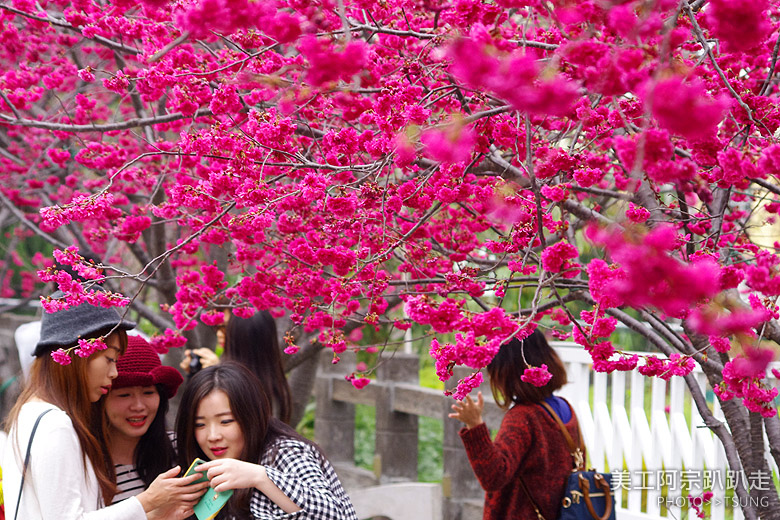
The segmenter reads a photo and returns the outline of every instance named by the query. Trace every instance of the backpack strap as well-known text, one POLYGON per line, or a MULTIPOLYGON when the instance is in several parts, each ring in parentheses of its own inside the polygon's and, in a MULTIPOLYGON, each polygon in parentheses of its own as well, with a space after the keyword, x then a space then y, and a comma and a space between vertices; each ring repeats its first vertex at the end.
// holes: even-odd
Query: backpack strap
MULTIPOLYGON (((550 414, 559 427, 564 437, 574 460, 574 470, 585 470, 585 449, 583 443, 581 431, 579 429, 579 425, 577 425, 577 430, 578 444, 575 443, 563 422, 554 410, 548 403, 541 401, 539 404, 550 414)), ((567 405, 571 408, 571 406, 567 401, 567 405)))
POLYGON ((19 492, 17 499, 16 507, 14 516, 14 520, 16 520, 18 516, 18 512, 20 505, 26 472, 29 464, 31 453, 31 448, 33 439, 40 422, 44 415, 53 410, 53 408, 49 408, 41 413, 37 418, 32 429, 29 439, 21 477, 19 492))

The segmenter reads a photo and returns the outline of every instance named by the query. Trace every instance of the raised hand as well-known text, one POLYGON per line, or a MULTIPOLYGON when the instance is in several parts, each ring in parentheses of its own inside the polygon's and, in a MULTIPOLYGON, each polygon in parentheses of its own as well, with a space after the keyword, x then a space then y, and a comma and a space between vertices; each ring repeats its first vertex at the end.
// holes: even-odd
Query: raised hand
POLYGON ((192 350, 188 349, 184 350, 184 355, 180 364, 180 369, 186 373, 189 373, 190 362, 191 362, 193 353, 197 355, 201 358, 201 364, 202 368, 207 368, 219 363, 219 358, 213 350, 203 347, 192 350))
POLYGON ((454 413, 450 413, 448 416, 456 419, 464 423, 469 430, 483 423, 482 414, 484 406, 484 400, 481 392, 478 392, 476 402, 473 401, 470 396, 466 396, 464 400, 459 402, 455 402, 452 406, 454 413))

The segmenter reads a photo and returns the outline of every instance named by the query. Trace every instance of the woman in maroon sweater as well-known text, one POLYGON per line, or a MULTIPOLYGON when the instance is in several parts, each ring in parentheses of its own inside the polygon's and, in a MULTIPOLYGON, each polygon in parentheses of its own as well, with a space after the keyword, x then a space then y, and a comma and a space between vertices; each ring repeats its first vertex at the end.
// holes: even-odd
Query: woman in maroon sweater
POLYGON ((490 433, 482 419, 483 399, 479 392, 476 402, 469 397, 452 407, 454 411, 450 416, 466 423, 460 434, 475 474, 486 493, 483 519, 488 520, 539 520, 534 508, 520 482, 521 477, 545 519, 553 520, 558 516, 568 475, 573 470, 573 460, 561 430, 551 415, 540 403, 547 402, 564 422, 575 443, 579 436, 577 419, 567 401, 552 394, 567 382, 564 365, 539 331, 535 332, 523 341, 514 339, 503 345, 487 369, 493 394, 498 405, 507 410, 495 440, 491 442, 490 433), (552 377, 543 387, 521 381, 525 368, 546 365, 552 377))

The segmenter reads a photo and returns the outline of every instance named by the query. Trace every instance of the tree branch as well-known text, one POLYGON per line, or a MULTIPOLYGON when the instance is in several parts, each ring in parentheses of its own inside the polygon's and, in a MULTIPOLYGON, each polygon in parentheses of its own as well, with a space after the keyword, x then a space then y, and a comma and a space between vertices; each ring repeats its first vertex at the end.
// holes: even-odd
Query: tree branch
POLYGON ((166 54, 185 41, 189 38, 190 34, 187 30, 180 35, 180 36, 169 43, 164 47, 151 56, 147 61, 149 63, 153 63, 163 58, 166 54))
POLYGON ((780 195, 780 187, 765 180, 761 179, 754 178, 750 179, 752 183, 756 184, 760 186, 777 195, 780 195))
POLYGON ((8 105, 14 114, 16 118, 16 119, 21 120, 22 118, 18 110, 15 106, 10 100, 3 89, 0 89, 0 95, 5 103, 8 105))
MULTIPOLYGON (((727 427, 710 428, 722 443, 730 469, 734 471, 745 470, 744 463, 750 460, 749 440, 746 433, 749 427, 747 419, 747 409, 733 401, 724 401, 718 398, 728 426, 727 427)), ((739 498, 743 512, 748 520, 757 520, 758 518, 755 508, 749 498, 749 492, 745 487, 742 479, 737 479, 735 492, 739 498)), ((707 338, 689 329, 684 322, 683 327, 695 350, 704 350, 708 344, 707 338)), ((711 387, 714 388, 722 382, 722 372, 709 365, 702 365, 702 369, 711 387)))
POLYGON ((48 16, 45 18, 37 16, 4 4, 0 4, 0 8, 27 18, 51 24, 77 33, 86 39, 92 40, 113 50, 122 52, 126 54, 136 55, 141 54, 140 50, 132 47, 128 47, 120 43, 113 41, 101 36, 96 36, 88 38, 77 28, 63 20, 56 19, 48 16))
POLYGON ((770 453, 778 467, 780 467, 780 418, 777 414, 772 417, 764 418, 764 423, 765 429, 769 443, 769 447, 770 453))
POLYGON ((27 119, 15 119, 0 113, 0 123, 4 123, 10 126, 28 127, 75 133, 90 132, 106 132, 123 130, 176 121, 181 119, 206 117, 214 115, 209 108, 201 108, 194 114, 190 115, 186 115, 179 112, 170 114, 145 118, 136 118, 120 122, 103 124, 75 125, 63 123, 56 123, 27 119))
POLYGON ((562 207, 582 220, 587 221, 595 220, 606 225, 614 224, 614 221, 587 207, 580 203, 570 199, 567 199, 561 203, 562 207))
POLYGON ((480 112, 471 115, 463 119, 462 122, 465 124, 469 124, 483 118, 490 117, 495 115, 512 111, 513 107, 510 105, 505 105, 480 112))
POLYGON ((771 85, 777 63, 778 57, 778 53, 780 50, 780 37, 778 37, 775 44, 772 55, 770 70, 766 78, 758 95, 763 97, 768 92, 771 85))
POLYGON ((69 246, 61 242, 43 231, 36 225, 32 222, 28 220, 26 215, 17 208, 9 198, 0 189, 0 201, 19 219, 20 223, 51 244, 58 248, 63 249, 67 248, 69 246))
POLYGON ((485 156, 491 162, 505 171, 500 174, 503 177, 516 183, 523 188, 528 188, 531 184, 529 179, 521 169, 513 165, 502 157, 498 149, 495 145, 490 145, 490 153, 485 156), (503 175, 508 172, 512 175, 503 175))
POLYGON ((139 316, 146 319, 159 330, 162 331, 167 328, 174 329, 176 328, 175 324, 171 321, 167 319, 162 315, 155 312, 137 299, 134 299, 130 305, 132 309, 138 312, 139 316))

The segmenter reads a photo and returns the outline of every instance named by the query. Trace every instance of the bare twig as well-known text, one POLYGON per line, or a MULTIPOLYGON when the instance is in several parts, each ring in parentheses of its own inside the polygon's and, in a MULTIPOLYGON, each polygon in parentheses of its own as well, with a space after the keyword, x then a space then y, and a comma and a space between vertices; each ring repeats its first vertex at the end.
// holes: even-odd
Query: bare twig
POLYGON ((22 118, 18 110, 13 103, 12 103, 3 89, 0 89, 0 95, 5 103, 8 105, 18 120, 22 119, 22 118))
POLYGON ((164 47, 151 56, 147 61, 149 63, 153 63, 161 59, 177 46, 184 42, 189 38, 190 34, 187 30, 180 35, 180 36, 169 43, 164 47))
POLYGON ((780 50, 780 37, 778 37, 773 50, 770 69, 766 79, 759 93, 759 96, 764 96, 768 92, 770 87, 772 83, 772 79, 774 75, 778 57, 778 53, 780 50))
POLYGON ((749 120, 755 125, 760 125, 753 118, 752 111, 748 105, 743 101, 741 97, 734 89, 726 76, 718 64, 713 53, 693 12, 690 3, 686 2, 685 9, 691 22, 693 31, 703 49, 706 53, 713 67, 716 71, 719 77, 732 96, 746 113, 749 120))
POLYGON ((0 189, 0 201, 19 219, 20 223, 48 242, 57 247, 63 249, 68 247, 68 246, 43 231, 26 217, 27 216, 15 206, 11 200, 0 189))

